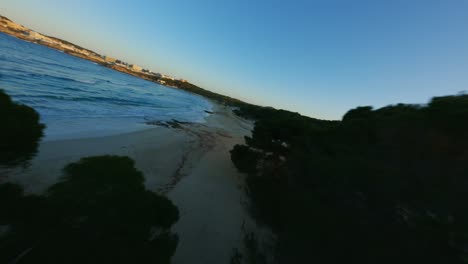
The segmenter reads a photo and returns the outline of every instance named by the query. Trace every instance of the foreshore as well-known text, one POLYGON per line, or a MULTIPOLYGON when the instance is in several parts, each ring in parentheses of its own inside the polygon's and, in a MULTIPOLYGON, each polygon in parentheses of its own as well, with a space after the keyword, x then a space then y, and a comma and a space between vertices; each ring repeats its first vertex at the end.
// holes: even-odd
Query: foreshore
POLYGON ((165 194, 179 207, 181 218, 174 228, 180 239, 176 254, 173 258, 173 263, 227 263, 234 247, 241 247, 243 235, 242 226, 247 222, 252 222, 243 204, 245 200, 242 184, 242 176, 231 163, 229 150, 235 145, 243 143, 245 135, 250 135, 254 123, 242 119, 233 114, 229 107, 213 103, 213 114, 209 115, 204 124, 181 124, 176 127, 153 126, 146 130, 126 134, 95 138, 86 138, 44 142, 40 145, 38 154, 31 162, 29 168, 10 170, 6 180, 24 185, 26 192, 41 193, 49 186, 59 180, 62 168, 67 164, 78 160, 82 157, 100 155, 122 155, 131 157, 136 162, 136 167, 145 174, 147 188, 165 194))

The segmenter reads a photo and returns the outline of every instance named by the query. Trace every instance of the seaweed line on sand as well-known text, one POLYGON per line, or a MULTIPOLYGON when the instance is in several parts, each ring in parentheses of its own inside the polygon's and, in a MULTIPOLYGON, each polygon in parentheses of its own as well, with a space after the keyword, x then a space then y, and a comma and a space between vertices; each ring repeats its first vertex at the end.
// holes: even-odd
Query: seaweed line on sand
MULTIPOLYGON (((226 135, 219 132, 213 132, 203 129, 205 126, 200 124, 188 123, 183 123, 176 121, 174 123, 170 123, 169 126, 161 125, 168 128, 179 129, 186 133, 195 137, 195 140, 193 140, 188 148, 183 154, 181 160, 173 174, 169 183, 164 185, 160 188, 159 187, 159 192, 166 194, 172 190, 185 176, 187 176, 194 163, 202 157, 204 153, 205 153, 212 149, 216 146, 216 141, 217 137, 222 136, 226 137, 226 135)), ((160 125, 159 123, 156 125, 160 125)))

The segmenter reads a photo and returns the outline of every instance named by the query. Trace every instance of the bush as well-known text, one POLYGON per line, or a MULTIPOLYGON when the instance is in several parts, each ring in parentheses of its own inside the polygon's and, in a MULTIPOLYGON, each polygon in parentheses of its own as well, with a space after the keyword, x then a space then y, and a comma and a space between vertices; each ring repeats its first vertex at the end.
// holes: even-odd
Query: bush
POLYGON ((4 196, 12 197, 17 211, 25 211, 14 218, 0 219, 8 222, 12 229, 7 236, 0 240, 0 262, 9 263, 26 249, 31 248, 29 252, 21 257, 20 263, 169 263, 178 243, 178 237, 168 230, 179 218, 178 209, 165 197, 146 190, 142 173, 135 168, 133 160, 127 157, 109 156, 87 157, 65 167, 62 181, 50 187, 40 202, 32 196, 24 196, 21 189, 10 184, 0 186, 0 198, 4 196))
POLYGON ((38 144, 43 135, 44 125, 39 122, 39 114, 33 109, 27 106, 18 104, 12 101, 10 97, 7 94, 0 90, 0 120, 2 127, 0 130, 0 164, 12 165, 29 160, 33 157, 37 150, 38 144))
POLYGON ((230 151, 231 155, 231 159, 240 172, 249 173, 255 173, 256 171, 257 161, 260 156, 260 153, 258 153, 246 146, 242 145, 235 145, 233 149, 230 151))
POLYGON ((246 109, 244 113, 254 113, 257 119, 251 138, 246 138, 246 146, 236 145, 231 152, 231 159, 240 171, 248 173, 246 182, 257 218, 268 225, 279 237, 275 256, 278 263, 465 263, 468 256, 466 249, 468 242, 468 207, 465 202, 468 198, 468 151, 468 95, 436 97, 427 105, 396 104, 375 110, 371 107, 359 107, 349 111, 340 122, 322 121, 279 110, 246 109))

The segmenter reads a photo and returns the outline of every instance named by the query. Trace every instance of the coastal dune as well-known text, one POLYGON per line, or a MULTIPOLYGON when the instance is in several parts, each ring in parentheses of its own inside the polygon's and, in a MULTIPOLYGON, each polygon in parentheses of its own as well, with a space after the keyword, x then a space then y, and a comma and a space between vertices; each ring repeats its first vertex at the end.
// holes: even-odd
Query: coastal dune
POLYGON ((233 248, 242 248, 242 228, 246 221, 252 222, 243 204, 245 200, 242 184, 243 175, 237 172, 230 159, 229 151, 236 144, 244 143, 244 136, 250 135, 253 123, 242 119, 233 114, 230 108, 213 103, 214 114, 206 117, 206 123, 196 124, 183 123, 173 127, 151 126, 146 130, 119 135, 95 138, 84 138, 44 142, 40 145, 38 154, 27 168, 18 168, 2 172, 8 177, 3 179, 21 184, 29 193, 42 193, 46 188, 59 180, 62 168, 67 164, 78 161, 81 157, 109 154, 127 156, 135 160, 136 167, 144 173, 146 179, 145 183, 148 189, 166 194, 179 208, 181 215, 179 222, 174 226, 174 230, 179 236, 179 243, 176 254, 173 258, 173 263, 228 263, 233 248))

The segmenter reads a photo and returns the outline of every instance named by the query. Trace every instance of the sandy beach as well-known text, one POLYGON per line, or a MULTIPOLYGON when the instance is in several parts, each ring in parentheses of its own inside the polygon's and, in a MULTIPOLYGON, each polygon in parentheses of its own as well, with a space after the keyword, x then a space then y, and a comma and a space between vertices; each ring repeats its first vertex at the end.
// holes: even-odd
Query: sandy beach
POLYGON ((32 161, 28 168, 18 169, 2 172, 7 176, 1 179, 18 183, 24 186, 27 192, 40 193, 59 179, 63 167, 70 162, 74 162, 83 157, 108 154, 128 156, 135 160, 137 168, 143 172, 146 178, 146 185, 148 189, 166 194, 179 208, 182 217, 173 229, 179 236, 179 244, 172 263, 228 263, 233 247, 241 247, 243 233, 242 228, 243 224, 252 222, 243 205, 245 198, 241 183, 243 175, 238 172, 231 161, 229 151, 233 146, 244 142, 244 136, 249 135, 254 124, 235 116, 229 108, 214 104, 214 113, 208 116, 204 124, 181 124, 177 127, 150 126, 145 130, 126 134, 95 138, 86 138, 57 141, 50 141, 41 143, 38 154, 32 161))

